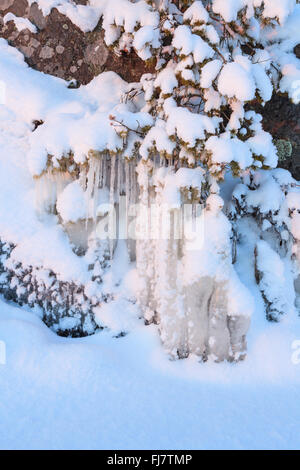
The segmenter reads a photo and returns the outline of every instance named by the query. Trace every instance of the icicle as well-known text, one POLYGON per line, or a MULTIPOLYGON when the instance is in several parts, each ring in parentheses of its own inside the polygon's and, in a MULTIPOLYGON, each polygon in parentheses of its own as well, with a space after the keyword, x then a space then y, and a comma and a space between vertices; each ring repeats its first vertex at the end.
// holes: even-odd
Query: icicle
POLYGON ((95 185, 94 187, 95 195, 97 195, 96 193, 100 186, 100 182, 101 168, 101 161, 99 157, 94 160, 96 160, 95 165, 95 185))
POLYGON ((125 160, 122 156, 121 161, 121 194, 124 195, 125 193, 125 160))
MULTIPOLYGON (((111 219, 110 223, 113 223, 114 214, 115 192, 116 162, 116 155, 111 155, 111 162, 110 183, 110 212, 111 210, 110 219, 111 219)), ((109 242, 110 248, 110 259, 112 260, 113 257, 114 241, 110 236, 109 242)))
POLYGON ((99 153, 99 158, 98 156, 99 164, 99 176, 98 187, 99 189, 102 188, 102 183, 103 167, 102 163, 103 157, 103 155, 99 153))
POLYGON ((87 175, 87 186, 86 190, 87 206, 86 229, 87 228, 88 220, 90 213, 90 205, 92 198, 94 186, 94 158, 90 158, 89 161, 89 167, 87 175))
POLYGON ((43 214, 43 204, 44 200, 43 193, 44 186, 42 183, 42 179, 44 179, 44 174, 36 179, 35 188, 35 204, 37 213, 41 214, 42 212, 43 214))
POLYGON ((86 190, 87 184, 87 169, 85 165, 83 165, 82 167, 81 165, 79 176, 79 182, 84 191, 86 190))
POLYGON ((93 197, 94 201, 94 211, 93 213, 94 217, 94 221, 96 221, 97 215, 97 211, 99 199, 99 189, 100 185, 101 169, 101 160, 99 157, 95 160, 97 160, 95 172, 95 176, 94 193, 93 197))
POLYGON ((126 211, 128 215, 128 213, 129 203, 131 199, 131 187, 130 182, 131 184, 130 177, 130 164, 127 159, 125 162, 125 186, 126 204, 126 211))
POLYGON ((123 171, 122 164, 122 158, 120 152, 118 155, 118 167, 117 184, 117 194, 118 202, 120 201, 120 197, 122 190, 122 169, 123 171))
POLYGON ((129 167, 128 168, 128 174, 129 180, 128 184, 129 188, 129 200, 130 204, 134 204, 134 198, 133 200, 134 192, 134 180, 133 167, 133 163, 131 159, 128 163, 129 167))
POLYGON ((126 222, 127 234, 126 232, 127 246, 129 258, 130 260, 131 258, 131 249, 130 240, 128 240, 128 227, 129 221, 128 216, 129 212, 129 208, 131 197, 131 191, 130 182, 131 184, 130 177, 130 164, 128 160, 129 159, 125 159, 124 166, 125 164, 125 187, 126 207, 126 218, 127 218, 126 222))
POLYGON ((41 215, 45 213, 55 213, 55 209, 57 198, 67 185, 72 179, 71 175, 66 172, 55 171, 48 169, 45 173, 36 179, 35 190, 35 204, 37 213, 41 215))
POLYGON ((137 195, 138 197, 138 182, 137 178, 136 165, 137 163, 135 159, 132 162, 132 200, 133 204, 136 204, 138 200, 137 195))
POLYGON ((100 159, 101 163, 100 178, 100 186, 102 189, 105 185, 104 180, 104 173, 105 159, 105 155, 103 154, 102 153, 100 159))
POLYGON ((101 162, 100 158, 96 157, 89 157, 89 169, 87 175, 87 185, 86 189, 87 205, 87 212, 86 225, 89 218, 91 218, 95 221, 97 216, 96 212, 98 203, 98 192, 100 183, 101 167, 101 162))
POLYGON ((111 157, 111 165, 110 184, 110 203, 113 204, 114 204, 115 200, 115 190, 116 164, 116 157, 117 156, 113 155, 111 157))

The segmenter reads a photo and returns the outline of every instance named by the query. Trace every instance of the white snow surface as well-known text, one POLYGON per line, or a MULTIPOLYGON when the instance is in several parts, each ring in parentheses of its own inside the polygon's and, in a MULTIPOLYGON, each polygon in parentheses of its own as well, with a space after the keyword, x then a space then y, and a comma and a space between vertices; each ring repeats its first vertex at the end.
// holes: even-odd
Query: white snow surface
POLYGON ((263 7, 263 13, 264 17, 269 18, 278 18, 283 24, 289 14, 293 9, 295 5, 295 0, 223 0, 213 0, 213 11, 219 14, 228 22, 236 20, 238 12, 243 8, 247 6, 247 16, 249 17, 253 16, 254 12, 254 7, 263 7))
POLYGON ((18 31, 26 30, 27 29, 32 33, 37 33, 37 29, 35 25, 34 25, 26 18, 18 17, 12 13, 8 13, 4 16, 3 20, 5 24, 10 21, 13 21, 18 31))
POLYGON ((246 362, 238 364, 199 364, 194 357, 181 361, 170 362, 160 346, 155 328, 137 325, 130 335, 118 340, 103 332, 84 339, 63 339, 55 336, 35 315, 0 302, 0 339, 6 343, 6 365, 0 365, 0 449, 274 449, 299 449, 300 389, 300 364, 294 365, 291 357, 299 358, 292 346, 300 336, 299 321, 295 318, 285 319, 280 326, 265 321, 260 298, 257 296, 256 310, 249 338, 249 356, 246 362))

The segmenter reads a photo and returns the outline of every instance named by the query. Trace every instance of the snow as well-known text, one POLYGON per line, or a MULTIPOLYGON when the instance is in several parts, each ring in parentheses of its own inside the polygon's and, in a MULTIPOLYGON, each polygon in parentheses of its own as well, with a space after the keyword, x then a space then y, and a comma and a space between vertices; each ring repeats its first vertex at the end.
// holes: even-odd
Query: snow
POLYGON ((66 93, 66 102, 60 104, 50 112, 44 125, 37 128, 30 138, 30 151, 28 155, 28 164, 33 175, 38 175, 44 170, 47 155, 51 155, 55 167, 55 160, 59 160, 71 150, 74 154, 74 162, 81 163, 87 160, 90 150, 96 149, 100 151, 108 149, 116 151, 122 147, 122 140, 117 134, 109 121, 109 115, 114 112, 114 107, 119 104, 121 96, 127 85, 122 79, 112 72, 107 72, 97 77, 88 85, 77 90, 71 90, 77 93, 66 93), (101 95, 98 94, 101 88, 101 95))
POLYGON ((224 203, 221 197, 215 194, 211 194, 208 199, 206 208, 201 215, 200 223, 203 228, 201 242, 197 241, 197 245, 194 245, 194 241, 187 245, 184 258, 183 265, 184 273, 182 281, 184 285, 188 285, 200 279, 202 282, 209 277, 214 279, 218 283, 226 283, 226 296, 224 293, 224 302, 228 302, 226 311, 229 317, 235 317, 242 316, 250 318, 253 312, 254 308, 253 298, 251 293, 239 278, 231 262, 230 245, 231 225, 221 210, 224 203))
POLYGON ((255 83, 253 78, 245 69, 242 65, 236 62, 232 62, 224 65, 218 79, 218 91, 229 98, 233 98, 234 97, 241 101, 250 101, 254 99, 255 93, 255 83))
POLYGON ((278 161, 276 148, 273 143, 271 135, 260 128, 255 136, 248 138, 248 144, 250 148, 255 155, 260 156, 260 155, 264 157, 264 164, 270 167, 276 167, 278 161))
POLYGON ((207 141, 205 145, 207 151, 212 153, 212 162, 218 164, 231 163, 229 162, 234 161, 238 163, 242 169, 245 169, 251 165, 253 161, 251 152, 248 145, 235 137, 231 138, 228 132, 220 135, 219 137, 215 136, 210 137, 207 141))
POLYGON ((7 13, 3 18, 4 24, 5 24, 10 21, 13 21, 18 31, 23 31, 21 30, 27 29, 32 33, 37 33, 37 28, 26 18, 18 17, 12 13, 7 13))
POLYGON ((205 90, 204 95, 206 101, 204 110, 208 113, 209 112, 213 109, 220 109, 221 106, 224 102, 225 101, 223 97, 216 91, 215 91, 212 86, 211 88, 205 90))
POLYGON ((222 67, 222 63, 220 60, 216 59, 207 63, 202 69, 201 72, 201 76, 200 83, 201 87, 206 88, 210 88, 213 82, 219 73, 222 67))
POLYGON ((243 8, 244 4, 244 0, 228 0, 225 2, 222 0, 213 0, 213 11, 218 14, 219 14, 223 17, 226 22, 230 22, 236 20, 238 11, 243 8))
POLYGON ((156 148, 158 152, 164 153, 164 151, 167 155, 171 155, 175 147, 175 144, 171 142, 166 131, 166 127, 164 121, 158 120, 155 126, 150 129, 143 141, 140 148, 140 154, 146 161, 152 149, 156 148))
POLYGON ((206 133, 214 134, 215 130, 218 126, 219 121, 218 118, 211 118, 205 115, 195 114, 183 107, 177 107, 173 98, 168 98, 165 102, 164 106, 167 117, 166 131, 169 136, 175 135, 175 134, 191 148, 195 146, 197 140, 200 140, 205 138, 206 133))
POLYGON ((228 287, 228 305, 229 317, 237 317, 242 316, 252 318, 254 310, 254 300, 252 294, 249 290, 240 280, 236 272, 235 271, 231 274, 231 278, 228 287))
POLYGON ((259 188, 253 191, 248 191, 247 196, 247 202, 250 206, 255 207, 259 207, 262 213, 267 213, 270 211, 278 211, 280 207, 284 200, 284 196, 278 184, 271 178, 266 178, 263 182, 259 188))
POLYGON ((295 210, 300 211, 300 203, 299 190, 294 190, 287 193, 286 199, 288 207, 292 210, 295 210))
POLYGON ((18 265, 21 261, 24 267, 34 266, 57 273, 58 279, 65 281, 73 281, 81 285, 88 281, 88 266, 85 260, 76 256, 73 252, 67 236, 61 226, 57 225, 57 220, 49 218, 48 223, 46 223, 36 232, 20 241, 17 246, 13 251, 7 262, 7 266, 14 268, 14 264, 18 265))
POLYGON ((257 296, 256 310, 249 342, 249 359, 240 365, 218 364, 199 365, 193 356, 188 361, 170 362, 160 348, 154 327, 136 326, 132 334, 119 339, 112 338, 110 334, 102 332, 91 337, 77 340, 59 338, 46 328, 38 318, 32 314, 0 302, 0 339, 6 343, 7 364, 0 367, 0 449, 256 449, 299 449, 299 364, 293 364, 292 358, 297 359, 297 350, 293 349, 293 342, 299 338, 299 322, 295 319, 287 320, 279 327, 264 320, 260 301, 257 296))
POLYGON ((292 64, 288 64, 283 66, 282 71, 283 77, 280 84, 280 90, 283 92, 289 92, 294 103, 294 104, 298 105, 300 102, 300 73, 299 69, 296 65, 292 64))
POLYGON ((257 245, 257 269, 264 274, 260 282, 260 287, 269 301, 272 301, 272 305, 280 312, 287 314, 289 310, 289 306, 285 291, 285 282, 286 280, 284 264, 279 255, 273 250, 270 247, 264 240, 260 240, 257 245))
MULTIPOLYGON (((157 11, 153 11, 149 5, 143 0, 133 3, 126 0, 104 0, 100 6, 100 14, 103 14, 103 27, 105 31, 105 40, 107 45, 112 45, 120 37, 122 27, 126 36, 128 34, 133 34, 133 43, 138 55, 144 60, 151 58, 151 48, 158 48, 160 44, 158 27, 159 23, 159 15, 157 11)), ((93 0, 90 7, 94 7, 99 16, 99 1, 93 0)))
POLYGON ((277 60, 283 76, 280 81, 280 89, 283 93, 287 93, 294 103, 298 104, 300 99, 299 84, 300 77, 299 73, 300 67, 300 61, 292 54, 295 46, 299 44, 300 36, 299 30, 300 10, 300 4, 297 4, 293 11, 287 19, 282 27, 274 31, 269 32, 268 39, 272 41, 275 39, 280 40, 280 48, 276 47, 275 44, 268 49, 272 57, 277 56, 277 60))
POLYGON ((101 327, 109 328, 110 333, 118 335, 120 332, 124 333, 128 333, 132 331, 136 328, 139 323, 138 318, 138 310, 137 306, 133 304, 129 304, 123 299, 116 299, 110 303, 102 305, 94 309, 95 315, 95 320, 97 324, 101 327), (126 310, 126 315, 123 314, 126 310))
POLYGON ((180 55, 187 56, 192 53, 195 63, 202 63, 206 59, 212 58, 214 54, 213 49, 201 38, 195 34, 192 34, 189 27, 185 25, 181 25, 176 28, 174 33, 174 37, 172 43, 175 48, 180 51, 180 55))
POLYGON ((220 38, 216 29, 214 26, 209 24, 204 27, 206 36, 209 41, 213 44, 215 45, 219 44, 220 40, 220 38))
MULTIPOLYGON (((102 14, 104 18, 105 27, 108 28, 115 23, 118 26, 125 25, 125 32, 133 32, 136 24, 157 26, 158 17, 143 0, 139 0, 133 4, 127 0, 90 0, 89 5, 76 5, 70 0, 29 0, 29 4, 37 3, 45 16, 49 14, 52 8, 57 8, 61 13, 66 15, 84 32, 92 31, 97 25, 102 14)), ((254 12, 253 7, 263 7, 263 14, 265 18, 278 18, 283 25, 287 18, 294 8, 295 4, 295 0, 226 0, 213 0, 213 9, 214 13, 220 14, 227 23, 236 20, 238 12, 247 6, 247 16, 252 17, 254 12)), ((202 23, 206 23, 208 18, 208 14, 204 7, 202 1, 195 1, 193 5, 187 9, 184 15, 184 20, 189 21, 193 24, 202 23)))
MULTIPOLYGON (((295 239, 299 241, 300 239, 300 213, 295 213, 292 217, 291 227, 291 231, 295 239)), ((298 194, 298 200, 299 198, 299 192, 298 194)))
POLYGON ((172 94, 174 88, 178 86, 178 84, 174 71, 172 67, 168 67, 163 70, 163 71, 159 73, 154 83, 154 87, 159 87, 163 93, 164 94, 172 94))
POLYGON ((186 188, 188 187, 197 188, 201 191, 201 185, 202 185, 204 181, 204 177, 205 171, 201 168, 199 167, 194 169, 186 168, 181 168, 176 172, 175 177, 175 186, 179 188, 186 188))
POLYGON ((75 25, 79 27, 82 31, 86 32, 91 31, 96 27, 103 10, 106 0, 92 0, 91 5, 84 6, 82 5, 76 5, 70 0, 28 0, 29 5, 37 3, 44 16, 48 16, 53 8, 57 8, 59 12, 68 16, 75 25))
MULTIPOLYGON (((123 146, 122 140, 111 125, 109 115, 120 111, 120 102, 122 94, 127 90, 128 86, 116 73, 108 72, 100 75, 87 85, 74 90, 68 89, 66 81, 36 71, 28 67, 24 60, 23 55, 8 45, 5 40, 0 39, 0 50, 1 54, 0 69, 0 80, 5 86, 5 105, 31 128, 33 120, 41 120, 45 121, 43 125, 38 127, 29 137, 28 165, 32 175, 40 175, 45 169, 48 155, 52 155, 52 163, 54 163, 72 150, 76 162, 84 162, 87 158, 89 151, 95 149, 99 151, 109 149, 115 152, 123 146)), ((124 105, 120 117, 130 125, 138 121, 141 126, 149 125, 153 120, 144 113, 138 113, 132 119, 129 110, 125 111, 124 105)))
POLYGON ((202 1, 194 1, 192 5, 186 10, 183 16, 184 21, 189 22, 193 25, 196 24, 203 23, 207 23, 209 19, 209 16, 207 11, 203 5, 202 1))
POLYGON ((153 26, 145 25, 137 31, 134 38, 133 45, 135 49, 139 51, 139 56, 144 60, 150 59, 152 55, 149 45, 154 48, 158 48, 160 46, 159 33, 158 29, 153 29, 153 26))
POLYGON ((273 87, 270 79, 264 69, 264 66, 262 66, 258 63, 259 64, 253 64, 252 71, 255 78, 257 88, 262 99, 265 103, 271 99, 273 92, 273 87))
POLYGON ((300 37, 299 23, 300 19, 300 5, 297 4, 292 14, 288 18, 283 28, 277 31, 277 36, 286 41, 286 47, 295 47, 299 43, 300 37))
MULTIPOLYGON (((277 17, 279 19, 280 23, 284 23, 288 16, 293 10, 295 6, 296 1, 294 0, 264 0, 264 16, 267 18, 275 18, 277 17)), ((255 3, 262 3, 262 1, 259 1, 255 3)))
POLYGON ((69 184, 65 189, 59 196, 57 200, 57 208, 58 212, 62 218, 66 222, 75 222, 81 219, 85 219, 87 212, 87 204, 85 198, 85 193, 83 189, 78 181, 73 181, 75 182, 69 184))

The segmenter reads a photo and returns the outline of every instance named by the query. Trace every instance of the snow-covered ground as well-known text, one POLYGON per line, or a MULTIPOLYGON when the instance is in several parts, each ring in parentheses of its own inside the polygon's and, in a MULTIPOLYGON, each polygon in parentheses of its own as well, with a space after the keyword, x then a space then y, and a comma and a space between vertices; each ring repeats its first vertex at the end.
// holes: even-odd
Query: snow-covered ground
POLYGON ((249 337, 249 353, 245 362, 237 364, 198 364, 194 358, 171 362, 163 352, 155 328, 140 324, 127 336, 117 339, 104 332, 85 339, 63 339, 55 336, 34 314, 0 302, 0 340, 6 343, 6 365, 0 365, 0 448, 7 449, 216 449, 288 449, 299 448, 300 394, 300 364, 292 364, 300 356, 292 348, 292 343, 300 337, 300 325, 296 318, 286 318, 280 325, 268 323, 262 318, 259 304, 254 316, 249 337))

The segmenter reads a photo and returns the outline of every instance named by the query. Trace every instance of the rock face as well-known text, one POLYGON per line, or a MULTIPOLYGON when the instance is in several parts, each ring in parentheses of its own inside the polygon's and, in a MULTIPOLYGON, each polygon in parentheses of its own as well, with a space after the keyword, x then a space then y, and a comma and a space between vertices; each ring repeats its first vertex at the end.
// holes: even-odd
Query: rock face
MULTIPOLYGON (((134 53, 118 56, 106 47, 103 39, 104 35, 100 25, 93 32, 85 34, 65 16, 59 13, 57 9, 53 9, 47 17, 43 16, 36 3, 29 6, 26 0, 1 0, 0 7, 0 36, 8 40, 11 45, 17 48, 23 53, 28 64, 40 71, 68 80, 75 79, 81 84, 87 84, 98 74, 105 71, 115 71, 125 80, 129 82, 139 81, 140 77, 146 70, 144 62, 134 53), (26 29, 21 31, 17 30, 13 21, 4 24, 3 17, 9 12, 27 19, 36 26, 39 31, 35 34, 26 29)), ((88 0, 75 0, 76 4, 86 4, 88 0)))

